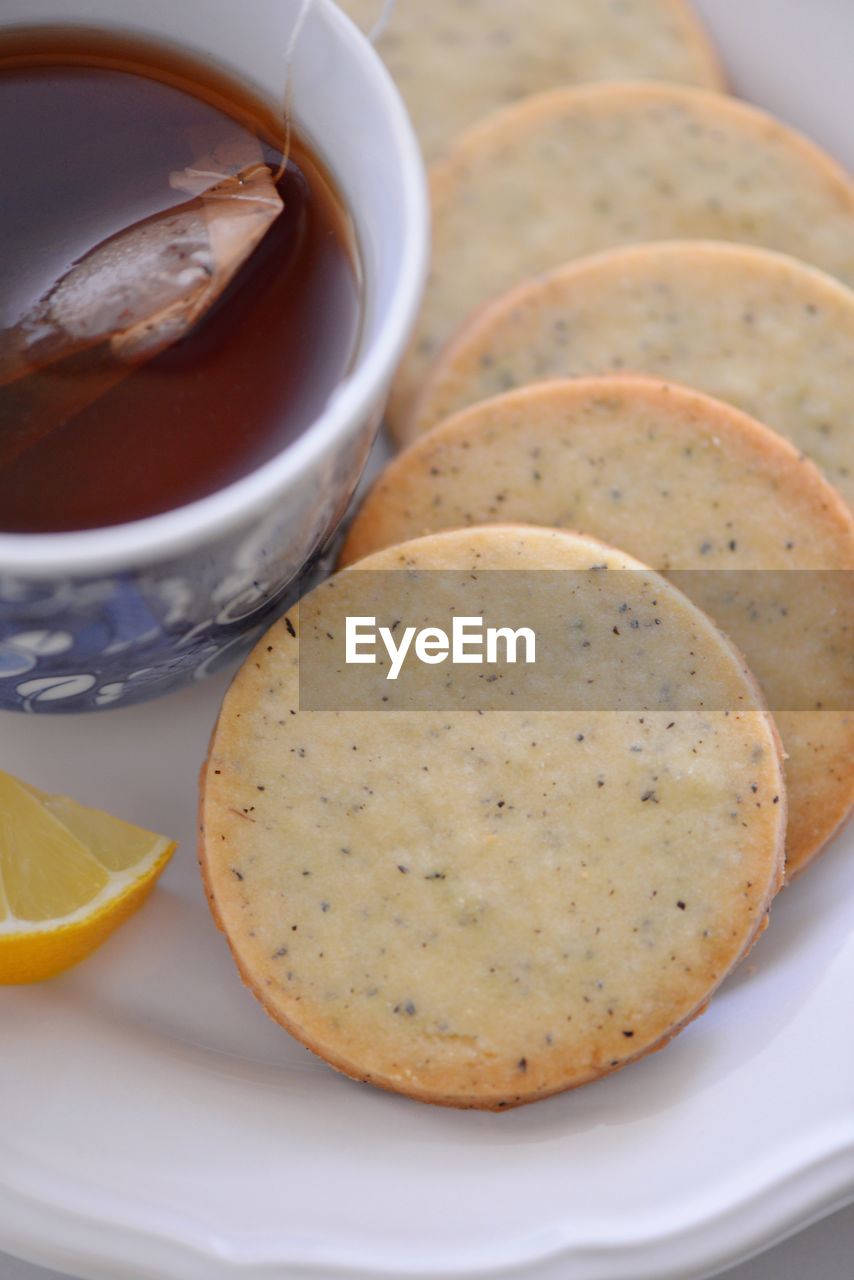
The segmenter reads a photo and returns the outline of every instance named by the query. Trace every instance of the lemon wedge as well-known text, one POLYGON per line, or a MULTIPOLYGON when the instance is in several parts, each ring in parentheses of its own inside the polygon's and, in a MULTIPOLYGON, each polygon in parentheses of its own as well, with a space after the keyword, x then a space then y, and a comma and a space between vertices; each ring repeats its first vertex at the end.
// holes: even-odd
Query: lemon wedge
POLYGON ((0 770, 0 984, 35 982, 62 972, 89 954, 143 903, 175 848, 175 842, 100 811, 80 805, 69 797, 49 795, 0 770))

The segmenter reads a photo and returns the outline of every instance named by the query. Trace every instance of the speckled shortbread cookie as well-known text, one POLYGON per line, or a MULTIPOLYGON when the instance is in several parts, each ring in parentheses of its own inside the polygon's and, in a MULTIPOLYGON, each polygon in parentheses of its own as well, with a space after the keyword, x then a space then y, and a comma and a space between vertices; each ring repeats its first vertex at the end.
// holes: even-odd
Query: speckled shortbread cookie
POLYGON ((572 258, 629 243, 696 238, 752 243, 794 255, 851 284, 854 280, 854 188, 841 168, 805 139, 757 109, 721 95, 668 85, 621 84, 562 90, 537 96, 496 114, 467 132, 432 172, 433 258, 425 299, 412 343, 395 383, 388 418, 400 440, 431 361, 472 311, 535 273, 552 270, 572 258))
MULTIPOLYGON (((425 152, 432 160, 458 133, 488 113, 529 94, 574 83, 653 78, 720 90, 725 87, 719 64, 710 43, 686 0, 540 0, 533 6, 526 0, 399 0, 376 45, 403 94, 425 152)), ((382 11, 382 0, 341 0, 341 6, 366 32, 374 26, 382 11)))
POLYGON ((666 377, 736 405, 785 435, 814 460, 854 507, 854 293, 834 279, 789 257, 753 247, 688 241, 616 249, 568 264, 547 276, 523 284, 478 313, 434 364, 411 426, 414 437, 461 408, 519 386, 546 379, 626 372, 666 377))
MULTIPOLYGON (((735 711, 441 711, 311 712, 299 711, 300 610, 274 625, 248 658, 226 696, 203 775, 200 860, 211 905, 245 980, 270 1014, 316 1053, 350 1076, 427 1101, 499 1110, 590 1081, 659 1047, 694 1017, 760 931, 781 876, 785 801, 775 730, 743 661, 712 623, 663 579, 594 540, 553 530, 506 527, 439 534, 370 558, 369 570, 466 570, 458 606, 473 607, 479 575, 489 570, 577 570, 555 609, 566 608, 579 638, 586 622, 601 633, 601 590, 610 570, 630 570, 647 621, 635 631, 617 609, 625 633, 585 652, 587 669, 616 684, 625 668, 647 673, 652 700, 665 670, 673 688, 735 711)), ((362 575, 355 569, 332 580, 344 590, 362 575)))
POLYGON ((662 571, 743 570, 744 574, 680 572, 679 583, 737 643, 763 687, 786 747, 790 811, 788 874, 799 873, 846 819, 854 802, 854 669, 852 571, 854 564, 854 525, 845 504, 819 473, 787 441, 731 407, 684 389, 632 377, 541 384, 470 407, 425 435, 390 464, 366 499, 343 549, 344 564, 392 544, 439 529, 512 520, 579 529, 618 545, 662 571))

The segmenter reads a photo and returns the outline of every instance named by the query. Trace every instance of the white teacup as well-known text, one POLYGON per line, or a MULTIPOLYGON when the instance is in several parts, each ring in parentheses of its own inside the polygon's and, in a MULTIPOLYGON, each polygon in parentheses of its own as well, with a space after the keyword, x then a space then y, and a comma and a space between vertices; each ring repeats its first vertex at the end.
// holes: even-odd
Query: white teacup
MULTIPOLYGON (((372 47, 331 0, 314 0, 298 39, 291 70, 294 113, 298 126, 333 174, 356 225, 363 275, 363 324, 358 354, 349 376, 334 390, 322 415, 290 445, 256 471, 208 497, 149 519, 91 531, 29 535, 0 534, 0 707, 38 711, 74 711, 134 702, 172 690, 247 650, 325 543, 348 505, 375 436, 390 380, 410 332, 421 294, 428 252, 427 198, 420 153, 399 96, 372 47)), ((179 47, 241 80, 269 101, 282 102, 286 55, 300 0, 62 0, 5 0, 1 28, 78 25, 129 34, 179 47)))

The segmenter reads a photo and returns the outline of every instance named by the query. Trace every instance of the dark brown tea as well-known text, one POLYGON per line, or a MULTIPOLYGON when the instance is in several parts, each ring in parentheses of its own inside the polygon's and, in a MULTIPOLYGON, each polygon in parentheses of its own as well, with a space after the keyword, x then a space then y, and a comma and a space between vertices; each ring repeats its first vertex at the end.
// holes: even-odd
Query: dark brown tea
POLYGON ((298 134, 286 141, 284 121, 242 87, 167 50, 85 33, 7 34, 0 48, 0 532, 43 532, 105 526, 156 514, 209 494, 256 468, 302 432, 321 411, 354 358, 360 320, 359 269, 351 223, 330 176, 298 134), (155 300, 156 321, 133 331, 134 341, 156 326, 154 354, 118 359, 102 335, 63 347, 42 322, 51 297, 74 298, 74 322, 82 332, 93 328, 101 301, 91 261, 121 262, 122 233, 161 233, 165 216, 184 200, 186 210, 201 207, 193 191, 216 180, 205 176, 210 156, 228 152, 253 155, 275 204, 271 223, 200 317, 169 293, 180 274, 167 281, 161 308, 156 271, 144 281, 155 300), (176 313, 183 328, 161 343, 176 313), (26 362, 19 359, 20 333, 27 334, 26 362))

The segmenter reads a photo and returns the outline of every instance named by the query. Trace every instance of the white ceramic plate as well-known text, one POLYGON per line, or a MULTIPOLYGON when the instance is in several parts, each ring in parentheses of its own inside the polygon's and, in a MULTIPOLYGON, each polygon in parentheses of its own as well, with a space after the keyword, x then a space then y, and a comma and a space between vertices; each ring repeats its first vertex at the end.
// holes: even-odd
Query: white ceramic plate
MULTIPOLYGON (((66 977, 38 988, 0 990, 0 1249, 94 1280, 277 1280, 289 1278, 523 1276, 528 1280, 680 1280, 711 1274, 854 1198, 854 935, 854 831, 840 839, 819 865, 777 902, 772 928, 708 1011, 663 1053, 591 1088, 501 1116, 431 1110, 354 1084, 334 1074, 274 1027, 244 990, 204 904, 194 861, 194 782, 225 681, 220 679, 158 704, 81 719, 0 717, 0 765, 179 836, 183 844, 152 901, 100 953, 66 977)), ((853 160, 854 85, 848 64, 854 43, 854 5, 846 0, 706 0, 700 5, 721 43, 738 90, 808 130, 843 159, 853 160)))

